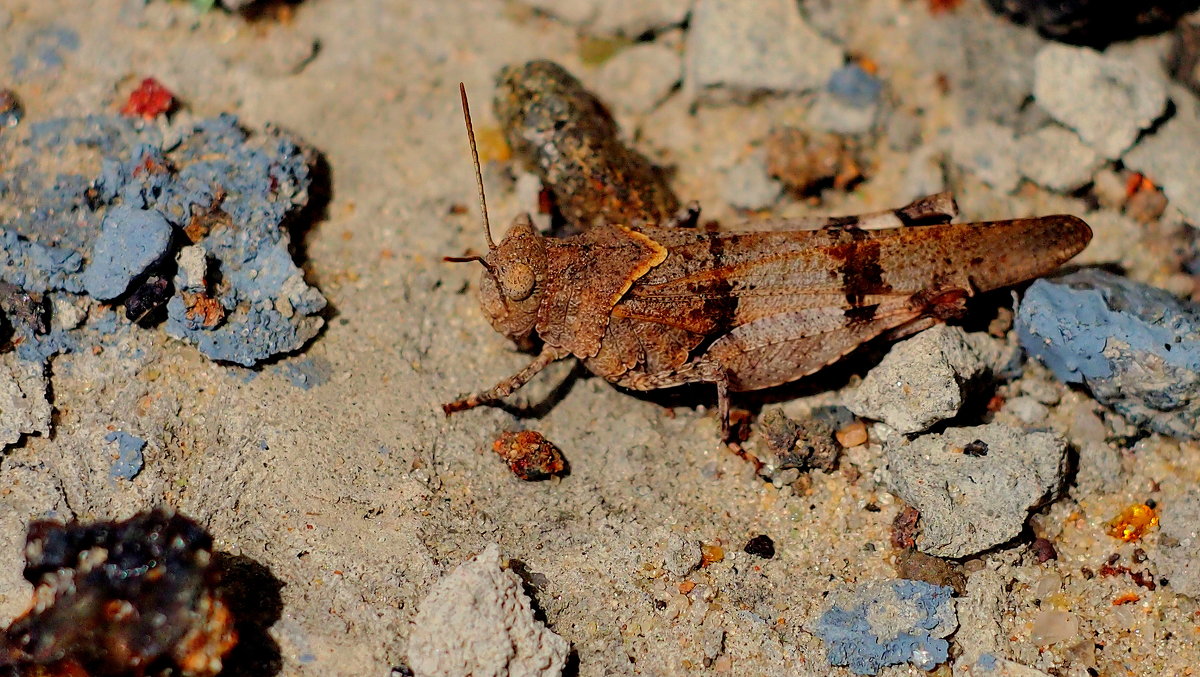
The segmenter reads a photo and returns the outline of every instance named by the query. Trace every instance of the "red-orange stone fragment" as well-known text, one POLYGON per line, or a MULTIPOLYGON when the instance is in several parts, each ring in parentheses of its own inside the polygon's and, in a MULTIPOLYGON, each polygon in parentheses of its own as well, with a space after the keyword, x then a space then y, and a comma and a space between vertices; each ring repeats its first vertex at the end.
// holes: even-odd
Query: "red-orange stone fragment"
POLYGON ((714 544, 702 544, 701 549, 702 557, 700 567, 702 568, 716 562, 722 561, 725 555, 724 550, 720 545, 714 544))
POLYGON ((868 432, 865 424, 861 421, 856 421, 839 430, 834 434, 840 446, 844 448, 849 448, 868 443, 868 432))
POLYGON ((526 481, 543 480, 562 473, 565 468, 565 463, 561 451, 538 431, 520 431, 516 432, 504 432, 493 442, 493 450, 507 462, 512 472, 519 478, 526 481))
POLYGON ((1119 596, 1112 601, 1113 607, 1136 602, 1140 600, 1140 595, 1130 592, 1119 596))
POLYGON ((1139 540, 1151 529, 1158 525, 1159 517, 1155 509, 1148 505, 1139 503, 1128 506, 1119 515, 1108 523, 1107 535, 1129 542, 1139 540))
POLYGON ((206 328, 216 327, 225 318, 225 311, 218 300, 202 293, 181 292, 186 310, 185 316, 189 321, 206 328))
POLYGON ((173 93, 153 78, 146 78, 140 84, 130 95, 121 112, 124 116, 139 117, 149 120, 171 111, 175 104, 175 98, 173 93))
POLYGON ((929 9, 932 14, 936 14, 946 12, 950 12, 956 9, 961 4, 961 0, 928 0, 929 9))

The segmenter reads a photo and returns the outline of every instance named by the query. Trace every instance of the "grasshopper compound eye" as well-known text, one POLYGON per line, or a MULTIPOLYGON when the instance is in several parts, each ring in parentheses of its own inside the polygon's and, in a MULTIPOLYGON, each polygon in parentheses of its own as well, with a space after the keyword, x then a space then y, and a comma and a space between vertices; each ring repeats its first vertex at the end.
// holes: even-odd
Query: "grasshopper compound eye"
POLYGON ((500 272, 499 281, 503 295, 509 300, 515 302, 525 300, 532 294, 535 284, 535 276, 531 267, 521 263, 514 263, 504 267, 500 272))

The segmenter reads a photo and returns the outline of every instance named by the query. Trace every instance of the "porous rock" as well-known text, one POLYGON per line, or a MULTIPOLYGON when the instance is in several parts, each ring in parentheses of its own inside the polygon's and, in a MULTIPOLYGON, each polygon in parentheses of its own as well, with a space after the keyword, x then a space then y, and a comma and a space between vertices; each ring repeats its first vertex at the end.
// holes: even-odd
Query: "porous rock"
POLYGON ((831 665, 846 666, 856 675, 873 675, 886 666, 910 662, 919 669, 930 670, 948 659, 948 642, 944 639, 958 627, 952 589, 923 582, 900 579, 891 581, 874 581, 836 590, 829 595, 827 609, 808 629, 822 639, 826 646, 827 658, 831 665))
POLYGON ((1144 173, 1161 186, 1170 203, 1176 207, 1193 223, 1200 223, 1200 192, 1196 188, 1200 183, 1200 162, 1195 161, 1200 135, 1200 107, 1186 90, 1175 89, 1175 100, 1180 101, 1178 112, 1173 118, 1167 121, 1153 134, 1142 140, 1123 158, 1126 166, 1144 173), (1192 102, 1186 102, 1186 98, 1192 98, 1192 102))
POLYGON ((618 109, 638 113, 645 113, 653 109, 667 97, 680 79, 682 71, 682 59, 676 50, 656 43, 645 43, 623 49, 603 64, 596 75, 597 89, 604 97, 605 102, 618 109))
POLYGON ((723 190, 725 200, 730 204, 741 209, 752 210, 760 210, 767 209, 777 201, 782 194, 783 188, 780 182, 768 176, 764 154, 759 152, 729 168, 726 172, 723 190))
POLYGON ((944 433, 927 435, 911 440, 896 435, 884 445, 890 489, 920 513, 920 532, 915 545, 923 552, 942 557, 965 557, 1006 542, 1020 534, 1030 511, 1049 501, 1061 484, 1067 463, 1066 440, 1052 433, 1023 431, 1001 424, 947 429, 944 433))
POLYGON ((85 290, 95 299, 105 301, 119 297, 126 292, 132 282, 143 274, 151 266, 165 257, 171 242, 172 227, 159 212, 120 205, 109 210, 104 219, 99 236, 93 246, 91 260, 82 275, 85 290))
POLYGON ((589 33, 622 35, 633 38, 682 24, 694 0, 523 0, 523 3, 559 20, 586 29, 589 33))
POLYGON ((1089 183, 1093 174, 1103 163, 1103 158, 1082 142, 1076 134, 1059 126, 1049 125, 1019 139, 1018 144, 1018 165, 1022 175, 1040 186, 1057 191, 1073 191, 1089 183))
POLYGON ((955 601, 960 626, 955 634, 955 640, 962 652, 955 663, 970 663, 985 655, 1002 650, 1009 643, 1002 629, 1006 579, 1001 573, 985 568, 971 574, 967 580, 965 593, 955 601))
POLYGON ((408 650, 409 663, 416 674, 424 676, 524 677, 561 675, 570 647, 568 643, 536 620, 517 573, 501 568, 499 545, 491 544, 481 553, 438 581, 422 603, 410 636, 408 650))
MULTIPOLYGON (((172 141, 157 127, 115 115, 52 118, 17 128, 16 134, 0 136, 0 156, 7 158, 0 170, 0 279, 29 292, 63 291, 75 294, 89 292, 104 300, 118 297, 155 262, 186 241, 201 243, 221 272, 222 284, 213 299, 225 321, 196 324, 189 319, 190 308, 180 288, 168 304, 166 332, 195 344, 209 358, 251 366, 274 355, 299 349, 320 331, 325 298, 306 283, 290 252, 290 230, 284 223, 308 203, 314 153, 275 127, 251 135, 229 114, 186 124, 172 141)), ((17 349, 26 358, 41 360, 74 340, 66 330, 49 342, 25 340, 17 349)))
POLYGON ((703 553, 699 542, 685 538, 673 533, 668 536, 666 546, 666 555, 664 559, 664 568, 675 577, 682 578, 701 566, 703 553))
POLYGON ((974 661, 963 665, 961 669, 956 663, 955 675, 963 677, 1051 677, 1048 673, 1021 664, 989 653, 981 656, 974 661))
POLYGON ((975 176, 981 181, 1004 193, 1013 192, 1021 179, 1018 164, 1018 148, 1014 132, 1011 128, 987 121, 962 127, 955 132, 950 145, 950 156, 954 163, 975 176))

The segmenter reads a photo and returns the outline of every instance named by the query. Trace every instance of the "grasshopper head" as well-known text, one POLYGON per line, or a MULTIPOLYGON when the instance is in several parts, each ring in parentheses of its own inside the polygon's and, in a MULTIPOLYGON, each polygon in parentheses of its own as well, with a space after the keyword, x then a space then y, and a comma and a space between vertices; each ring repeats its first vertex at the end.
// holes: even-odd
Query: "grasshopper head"
POLYGON ((546 265, 545 239, 534 227, 528 215, 518 216, 501 242, 490 250, 482 262, 485 268, 480 280, 480 296, 481 306, 495 330, 505 335, 522 348, 530 347, 544 288, 546 265))
POLYGON ((500 244, 496 246, 491 235, 478 152, 471 122, 465 86, 460 82, 459 87, 464 117, 477 183, 483 227, 489 250, 487 256, 446 257, 447 262, 479 261, 484 268, 480 284, 480 296, 481 306, 495 330, 510 338, 522 349, 531 348, 544 286, 547 256, 545 238, 536 230, 527 214, 517 217, 500 244))

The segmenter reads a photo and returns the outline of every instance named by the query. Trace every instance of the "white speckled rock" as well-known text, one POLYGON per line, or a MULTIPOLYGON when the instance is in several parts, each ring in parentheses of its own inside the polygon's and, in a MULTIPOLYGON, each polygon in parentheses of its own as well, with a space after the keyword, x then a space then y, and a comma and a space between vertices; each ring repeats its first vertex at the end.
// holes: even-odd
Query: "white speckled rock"
POLYGON ((502 568, 498 545, 492 544, 473 559, 461 565, 437 582, 422 603, 410 637, 408 650, 410 665, 417 674, 426 677, 458 677, 469 675, 476 677, 520 677, 561 675, 570 645, 534 618, 529 599, 524 594, 520 578, 513 572, 502 568))
POLYGON ((1104 158, 1116 159, 1132 145, 1141 130, 1149 126, 1163 111, 1167 101, 1165 85, 1161 74, 1150 72, 1133 62, 1102 54, 1091 49, 1051 43, 1040 51, 1035 60, 1034 96, 1038 104, 1058 121, 1075 130, 1085 142, 1104 158))
POLYGON ((687 48, 687 88, 693 97, 720 100, 744 97, 760 91, 793 92, 809 91, 824 85, 833 71, 843 64, 842 49, 819 34, 804 21, 796 3, 789 0, 761 0, 751 3, 735 0, 699 0, 692 13, 687 48))
POLYGON ((1076 134, 1062 127, 1051 125, 1024 136, 1018 142, 1018 164, 1021 174, 1038 185, 1057 191, 1073 191, 1091 182, 1093 174, 1103 163, 1103 158, 1082 142, 1076 134))
POLYGON ((1061 484, 1066 467, 1066 440, 1054 434, 1042 432, 1029 433, 1001 424, 947 429, 943 434, 930 434, 911 440, 899 436, 889 439, 885 446, 889 486, 901 498, 920 512, 920 533, 916 547, 923 552, 941 557, 966 557, 1004 543, 1019 535, 1031 510, 1045 503, 1061 484), (966 447, 978 441, 975 453, 966 453, 966 447))

